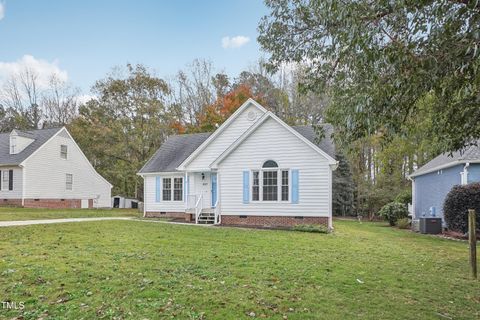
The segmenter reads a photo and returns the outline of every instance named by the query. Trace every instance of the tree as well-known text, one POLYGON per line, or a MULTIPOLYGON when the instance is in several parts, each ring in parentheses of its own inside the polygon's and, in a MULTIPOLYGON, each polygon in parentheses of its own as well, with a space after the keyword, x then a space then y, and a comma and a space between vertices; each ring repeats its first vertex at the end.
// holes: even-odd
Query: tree
POLYGON ((49 88, 47 88, 46 93, 42 98, 42 103, 45 115, 45 126, 63 126, 71 122, 76 115, 77 115, 79 90, 71 87, 66 81, 60 79, 57 75, 53 74, 50 78, 49 83, 49 88))
POLYGON ((4 84, 0 94, 0 102, 3 107, 9 125, 0 129, 1 131, 15 129, 38 129, 40 125, 43 115, 41 107, 39 105, 41 95, 38 82, 38 73, 30 68, 26 67, 20 71, 11 75, 9 79, 4 84))
POLYGON ((228 79, 221 75, 213 76, 213 64, 207 60, 195 59, 192 63, 187 66, 186 70, 180 70, 177 74, 174 80, 170 85, 172 89, 171 94, 172 104, 176 105, 181 114, 182 119, 177 119, 195 126, 199 115, 204 112, 204 108, 214 102, 216 93, 221 92, 228 83, 228 79))
POLYGON ((261 97, 254 95, 248 85, 241 84, 222 96, 217 97, 215 102, 205 107, 204 112, 199 115, 196 126, 189 126, 188 132, 207 132, 214 131, 219 126, 231 115, 246 101, 250 98, 252 98, 262 103, 261 97))
POLYGON ((462 148, 480 137, 480 102, 479 97, 480 73, 480 3, 476 1, 443 0, 397 1, 348 1, 266 0, 270 13, 262 19, 259 25, 259 42, 270 54, 269 65, 273 70, 288 62, 303 62, 308 65, 307 87, 318 92, 327 90, 332 100, 329 109, 329 118, 335 122, 338 134, 347 141, 353 141, 381 131, 386 132, 385 138, 404 133, 406 123, 419 115, 418 102, 428 96, 436 98, 430 134, 439 137, 439 146, 442 151, 452 151, 462 148))
POLYGON ((170 92, 166 82, 150 73, 147 68, 141 65, 127 65, 126 77, 118 77, 110 76, 103 80, 98 81, 92 89, 97 98, 89 101, 80 108, 80 114, 69 127, 72 134, 96 168, 104 177, 114 185, 113 193, 142 197, 143 185, 140 178, 136 174, 139 170, 158 148, 168 135, 173 131, 171 127, 173 116, 172 112, 165 102, 170 92))
POLYGON ((354 193, 355 187, 352 176, 351 170, 347 160, 342 153, 338 152, 336 154, 336 159, 339 163, 337 169, 333 172, 332 191, 332 196, 333 214, 335 215, 350 216, 354 214, 354 193))

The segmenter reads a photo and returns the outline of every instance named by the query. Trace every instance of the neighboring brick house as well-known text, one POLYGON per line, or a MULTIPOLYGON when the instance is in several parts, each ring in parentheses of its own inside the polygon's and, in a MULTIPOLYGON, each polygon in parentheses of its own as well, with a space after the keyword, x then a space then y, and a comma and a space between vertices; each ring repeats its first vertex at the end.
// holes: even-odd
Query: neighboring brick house
POLYGON ((0 206, 10 205, 37 208, 90 208, 111 207, 111 191, 112 185, 97 173, 65 127, 39 130, 22 131, 18 130, 0 134, 0 206))
POLYGON ((331 126, 325 125, 325 137, 317 144, 315 132, 311 126, 291 127, 250 98, 213 133, 205 133, 170 136, 150 160, 144 166, 139 173, 144 179, 144 217, 168 217, 185 219, 197 223, 209 223, 233 225, 266 226, 290 226, 298 224, 323 224, 332 228, 332 171, 337 168, 334 146, 330 138, 332 131, 331 126))

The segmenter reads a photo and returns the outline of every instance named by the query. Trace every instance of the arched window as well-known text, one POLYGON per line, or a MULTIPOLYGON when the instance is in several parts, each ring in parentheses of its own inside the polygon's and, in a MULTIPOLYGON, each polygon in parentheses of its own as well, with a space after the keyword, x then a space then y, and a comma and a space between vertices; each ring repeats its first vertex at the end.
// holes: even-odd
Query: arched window
POLYGON ((267 160, 266 163, 265 161, 262 167, 265 168, 277 168, 278 166, 278 165, 275 161, 271 160, 267 160))

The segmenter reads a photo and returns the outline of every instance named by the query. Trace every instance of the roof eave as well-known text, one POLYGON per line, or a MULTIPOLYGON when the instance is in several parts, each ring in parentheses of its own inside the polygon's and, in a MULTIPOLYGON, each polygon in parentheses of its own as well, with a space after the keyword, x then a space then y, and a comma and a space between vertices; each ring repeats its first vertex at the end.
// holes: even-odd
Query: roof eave
POLYGON ((456 165, 468 163, 480 163, 480 159, 474 160, 463 159, 461 160, 457 160, 450 162, 446 164, 440 165, 430 169, 423 172, 415 172, 407 176, 407 178, 411 179, 420 176, 434 172, 440 170, 452 167, 456 165))

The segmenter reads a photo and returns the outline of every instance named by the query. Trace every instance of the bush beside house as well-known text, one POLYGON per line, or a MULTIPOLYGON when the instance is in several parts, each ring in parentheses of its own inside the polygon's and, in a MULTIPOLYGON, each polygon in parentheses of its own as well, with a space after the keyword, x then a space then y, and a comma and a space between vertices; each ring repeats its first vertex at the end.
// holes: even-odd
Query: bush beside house
POLYGON ((397 222, 397 220, 405 218, 409 217, 408 216, 408 211, 406 205, 402 203, 398 202, 391 202, 382 207, 378 214, 382 217, 389 222, 390 226, 394 226, 397 222))
POLYGON ((444 216, 445 221, 449 230, 464 233, 466 233, 468 229, 468 209, 476 209, 476 228, 480 230, 480 183, 472 183, 467 185, 455 185, 452 189, 446 196, 443 208, 444 216))

